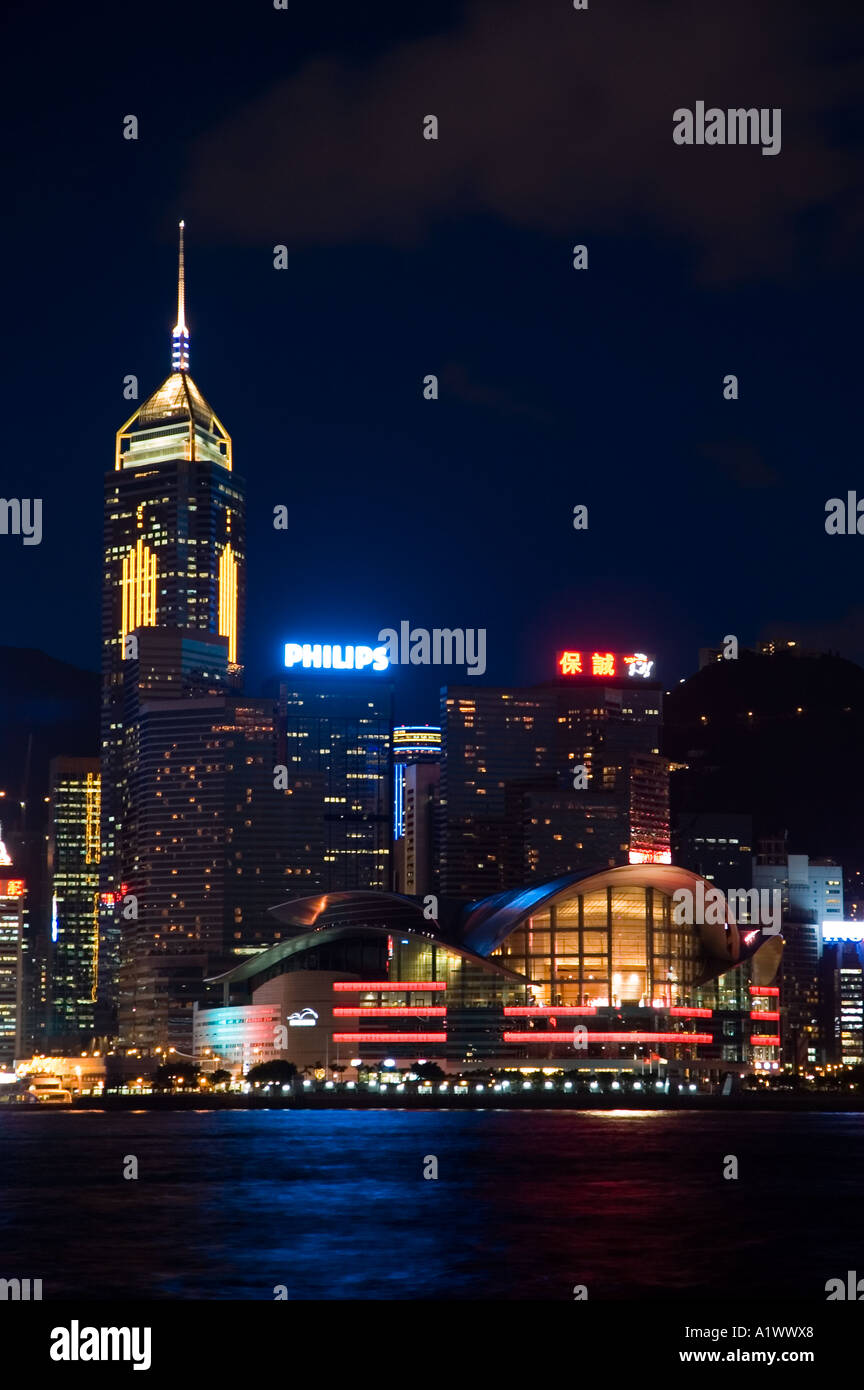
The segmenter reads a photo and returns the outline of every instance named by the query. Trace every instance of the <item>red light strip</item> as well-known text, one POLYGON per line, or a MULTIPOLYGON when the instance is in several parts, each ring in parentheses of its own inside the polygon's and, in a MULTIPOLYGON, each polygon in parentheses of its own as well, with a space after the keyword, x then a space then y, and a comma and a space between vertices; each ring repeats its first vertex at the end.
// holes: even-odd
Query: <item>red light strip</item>
POLYGON ((565 1007, 543 1006, 514 1006, 503 1008, 504 1016, 539 1016, 543 1017, 554 1016, 596 1016, 597 1008, 593 1006, 569 1006, 565 1007))
POLYGON ((446 982, 433 981, 398 982, 394 981, 382 981, 360 982, 341 981, 333 983, 334 992, 374 992, 399 990, 422 991, 445 991, 447 987, 446 982))
POLYGON ((749 1043, 753 1046, 780 1046, 780 1039, 779 1035, 752 1035, 749 1043))
MULTIPOLYGON (((613 1042, 622 1044, 655 1042, 660 1043, 675 1043, 688 1045, 711 1044, 714 1040, 713 1035, 708 1033, 636 1032, 601 1032, 589 1031, 585 1040, 587 1044, 613 1042)), ((551 1031, 540 1032, 503 1032, 503 1042, 527 1042, 545 1045, 557 1038, 565 1040, 567 1033, 551 1031)))
POLYGON ((750 986, 749 989, 750 995, 779 997, 779 987, 772 986, 768 987, 750 986))
POLYGON ((690 1017, 708 1018, 713 1017, 713 1010, 706 1008, 675 1006, 677 1007, 671 1007, 667 1010, 660 1010, 657 1012, 668 1012, 670 1016, 683 1018, 690 1017))
POLYGON ((447 1011, 445 1007, 421 1006, 414 1007, 406 1006, 359 1006, 353 1007, 335 1007, 332 1011, 334 1017, 362 1017, 366 1018, 407 1017, 415 1016, 424 1017, 444 1017, 447 1011))
POLYGON ((780 1012, 767 1010, 763 1011, 751 1010, 749 1016, 752 1021, 780 1021, 780 1012))
POLYGON ((392 1043, 396 1042, 425 1043, 447 1042, 447 1036, 446 1032, 383 1032, 379 1033, 350 1032, 332 1034, 334 1042, 357 1043, 392 1043))

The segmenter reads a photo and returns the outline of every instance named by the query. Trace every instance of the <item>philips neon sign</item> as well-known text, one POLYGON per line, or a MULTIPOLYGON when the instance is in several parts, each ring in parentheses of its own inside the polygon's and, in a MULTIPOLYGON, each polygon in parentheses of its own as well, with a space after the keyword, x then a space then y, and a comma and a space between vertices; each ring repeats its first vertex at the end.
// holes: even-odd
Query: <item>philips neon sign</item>
POLYGON ((567 677, 589 676, 603 678, 613 678, 620 676, 650 678, 655 664, 645 653, 637 652, 622 655, 606 651, 585 652, 576 650, 566 650, 557 655, 557 666, 561 675, 567 677))
POLYGON ((855 942, 864 942, 864 923, 860 922, 831 920, 822 922, 822 934, 824 942, 842 941, 855 942))
POLYGON ((362 670, 367 668, 377 672, 388 670, 390 664, 387 646, 311 644, 286 643, 285 648, 285 667, 300 666, 305 669, 362 670))

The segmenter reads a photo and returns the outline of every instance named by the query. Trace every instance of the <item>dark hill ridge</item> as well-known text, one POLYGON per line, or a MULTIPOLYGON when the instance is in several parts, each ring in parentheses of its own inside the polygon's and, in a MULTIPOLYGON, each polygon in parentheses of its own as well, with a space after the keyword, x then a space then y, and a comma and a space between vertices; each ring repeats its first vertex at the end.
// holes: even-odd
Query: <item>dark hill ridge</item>
POLYGON ((857 864, 864 856, 864 669, 836 655, 807 657, 784 652, 767 656, 744 652, 737 661, 721 661, 705 667, 666 697, 664 752, 674 760, 689 763, 689 771, 675 774, 672 780, 673 811, 721 811, 753 813, 756 836, 788 828, 790 850, 857 864))
POLYGON ((99 675, 53 657, 38 649, 0 645, 0 699, 34 695, 49 691, 66 689, 73 694, 86 694, 94 688, 98 691, 99 675))
POLYGON ((41 822, 48 785, 48 764, 55 755, 98 756, 100 675, 79 668, 36 649, 0 646, 0 788, 7 793, 0 805, 0 815, 11 830, 16 823, 17 803, 24 795, 24 781, 29 746, 30 756, 27 796, 31 810, 31 825, 41 822))

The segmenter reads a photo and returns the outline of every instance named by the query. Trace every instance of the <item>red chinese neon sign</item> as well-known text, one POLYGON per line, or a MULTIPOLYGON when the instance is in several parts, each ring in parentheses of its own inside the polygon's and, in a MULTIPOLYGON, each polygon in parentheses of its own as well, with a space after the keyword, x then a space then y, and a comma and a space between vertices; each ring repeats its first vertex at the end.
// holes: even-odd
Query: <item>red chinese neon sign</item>
POLYGON ((561 676, 568 677, 591 676, 597 678, 615 678, 620 676, 650 678, 654 667, 654 660, 639 651, 621 655, 607 651, 585 651, 569 649, 558 653, 556 661, 561 676))

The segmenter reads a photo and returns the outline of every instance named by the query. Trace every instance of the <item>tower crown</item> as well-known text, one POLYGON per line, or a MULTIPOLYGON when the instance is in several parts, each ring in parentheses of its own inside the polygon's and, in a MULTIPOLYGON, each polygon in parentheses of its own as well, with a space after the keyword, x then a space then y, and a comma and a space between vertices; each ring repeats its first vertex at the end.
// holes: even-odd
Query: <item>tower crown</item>
POLYGON ((115 466, 117 470, 179 459, 209 459, 230 471, 232 467, 232 446, 230 436, 189 375, 189 332, 185 318, 185 272, 184 235, 185 221, 179 223, 178 299, 177 322, 172 331, 172 372, 162 384, 127 420, 116 435, 115 466))

